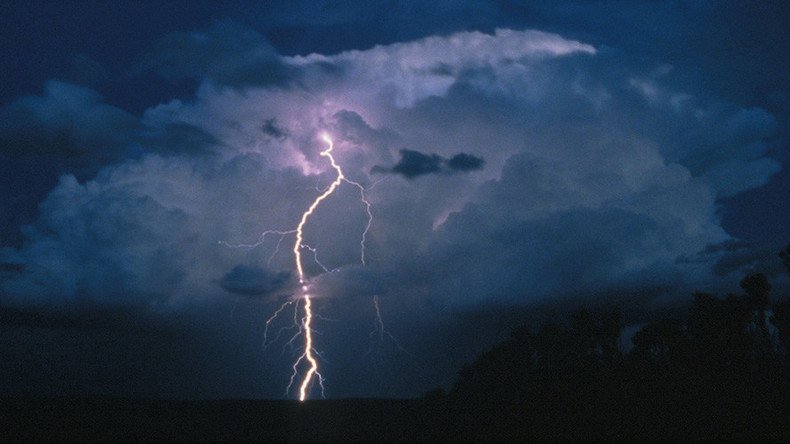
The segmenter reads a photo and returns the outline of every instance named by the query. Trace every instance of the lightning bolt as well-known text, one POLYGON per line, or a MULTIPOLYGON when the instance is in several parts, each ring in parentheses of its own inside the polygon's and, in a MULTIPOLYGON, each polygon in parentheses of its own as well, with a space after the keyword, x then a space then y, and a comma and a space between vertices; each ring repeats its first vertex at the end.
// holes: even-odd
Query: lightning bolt
MULTIPOLYGON (((303 242, 303 228, 318 206, 335 191, 345 178, 342 170, 331 154, 334 147, 333 140, 326 133, 322 137, 329 147, 319 154, 323 157, 327 157, 332 167, 337 173, 336 178, 324 192, 318 196, 303 214, 296 230, 296 239, 293 249, 299 280, 303 293, 305 315, 302 321, 305 338, 304 350, 293 366, 295 373, 298 365, 304 358, 310 366, 300 385, 299 392, 299 400, 304 401, 307 396, 307 391, 314 376, 317 375, 320 381, 324 380, 318 369, 318 363, 313 354, 312 305, 311 296, 306 285, 302 262, 301 249, 303 242)), ((293 383, 293 374, 291 380, 293 383)))
MULTIPOLYGON (((269 333, 271 325, 288 306, 297 302, 299 298, 286 301, 265 321, 263 346, 276 342, 284 331, 295 327, 299 329, 283 346, 283 353, 286 347, 292 347, 300 336, 304 335, 305 340, 301 353, 292 365, 292 372, 285 392, 287 397, 300 374, 299 367, 305 362, 309 366, 299 385, 299 401, 305 401, 316 377, 323 397, 324 393, 324 379, 319 370, 319 363, 315 356, 322 357, 314 347, 314 331, 312 323, 314 317, 320 317, 313 313, 312 298, 306 280, 302 259, 302 249, 309 250, 312 254, 314 262, 326 272, 333 272, 319 261, 317 249, 304 242, 303 230, 310 218, 321 203, 336 191, 343 182, 357 188, 367 216, 367 222, 360 239, 360 263, 366 266, 366 241, 373 219, 370 202, 367 198, 366 189, 359 183, 347 178, 333 156, 334 143, 327 133, 320 137, 327 145, 326 149, 320 152, 320 156, 328 158, 331 166, 337 174, 333 182, 323 190, 316 188, 319 194, 302 215, 297 227, 291 230, 268 230, 262 233, 256 242, 248 244, 233 244, 223 241, 218 242, 226 247, 252 249, 263 244, 268 236, 279 236, 276 246, 268 260, 269 264, 277 253, 285 236, 295 234, 295 241, 292 248, 301 291, 301 300, 304 313, 300 323, 298 318, 299 306, 294 306, 294 321, 291 327, 281 327, 273 340, 269 341, 269 333)), ((376 296, 374 303, 380 334, 388 336, 394 341, 394 337, 384 328, 376 296)))

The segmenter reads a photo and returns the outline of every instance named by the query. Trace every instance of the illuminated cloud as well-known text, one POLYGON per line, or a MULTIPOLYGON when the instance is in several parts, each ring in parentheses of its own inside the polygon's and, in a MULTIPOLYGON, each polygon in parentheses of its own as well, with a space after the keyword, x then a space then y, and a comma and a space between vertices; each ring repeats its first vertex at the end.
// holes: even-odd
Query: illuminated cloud
MULTIPOLYGON (((85 298, 99 302, 173 308, 218 298, 217 282, 236 294, 247 290, 230 271, 241 262, 282 271, 294 266, 286 247, 275 253, 278 239, 268 238, 256 248, 232 249, 218 243, 254 243, 264 231, 291 229, 308 203, 333 180, 333 171, 319 153, 324 147, 318 135, 329 131, 336 141, 335 155, 349 178, 368 187, 375 219, 368 237, 368 263, 388 284, 371 290, 369 283, 352 284, 354 272, 330 277, 306 254, 306 273, 325 283, 334 298, 356 293, 428 300, 436 307, 471 307, 494 300, 517 304, 608 289, 704 284, 712 275, 717 256, 693 263, 678 261, 730 238, 721 227, 716 200, 765 183, 779 168, 764 146, 777 126, 771 113, 681 91, 665 80, 665 71, 635 67, 588 44, 539 31, 462 32, 329 55, 280 56, 255 32, 218 24, 206 31, 169 36, 156 51, 162 60, 182 47, 201 54, 197 60, 177 58, 158 68, 166 76, 191 76, 203 80, 193 99, 172 101, 147 109, 138 122, 100 103, 90 91, 57 82, 44 97, 14 104, 44 115, 46 97, 64 94, 82 108, 97 108, 98 115, 134 128, 129 139, 104 138, 104 129, 88 132, 84 140, 107 140, 108 151, 136 153, 131 159, 116 158, 95 177, 81 183, 66 175, 42 204, 38 220, 27 229, 25 245, 0 251, 0 262, 22 264, 23 271, 0 281, 3 297, 20 305, 29 300, 64 302, 85 298), (372 173, 378 170, 420 180, 392 180, 372 173)), ((330 270, 359 266, 359 238, 367 219, 356 188, 342 184, 305 229, 305 238, 330 270)), ((48 128, 59 129, 65 110, 55 118, 30 120, 48 128)))

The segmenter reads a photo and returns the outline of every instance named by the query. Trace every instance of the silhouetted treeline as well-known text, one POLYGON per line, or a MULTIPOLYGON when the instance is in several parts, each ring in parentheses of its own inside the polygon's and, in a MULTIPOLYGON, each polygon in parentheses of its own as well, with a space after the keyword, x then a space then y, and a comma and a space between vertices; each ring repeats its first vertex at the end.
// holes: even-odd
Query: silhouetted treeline
POLYGON ((742 294, 731 294, 722 299, 702 292, 694 293, 692 305, 685 319, 665 319, 645 325, 631 337, 632 349, 621 346, 624 325, 618 313, 576 312, 566 325, 545 325, 538 329, 523 327, 513 332, 510 338, 462 369, 457 382, 446 398, 449 413, 450 439, 541 437, 562 438, 606 438, 627 437, 650 438, 739 438, 744 439, 790 437, 790 393, 788 355, 790 348, 790 305, 787 301, 771 304, 770 299, 771 286, 763 274, 753 274, 741 281, 742 294))

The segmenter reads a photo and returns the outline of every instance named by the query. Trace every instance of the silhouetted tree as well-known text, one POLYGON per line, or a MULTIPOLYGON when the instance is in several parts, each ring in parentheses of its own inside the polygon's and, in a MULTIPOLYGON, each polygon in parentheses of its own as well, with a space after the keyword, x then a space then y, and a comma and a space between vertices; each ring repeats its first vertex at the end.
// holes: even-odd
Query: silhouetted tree
POLYGON ((790 244, 788 244, 788 246, 783 249, 783 250, 779 252, 779 256, 786 267, 788 271, 789 274, 790 272, 790 244))
POLYGON ((777 328, 779 338, 784 348, 786 359, 788 354, 790 354, 790 302, 784 301, 785 302, 780 302, 774 305, 773 310, 773 315, 771 319, 772 324, 777 328))
POLYGON ((770 340, 770 336, 768 330, 766 322, 766 312, 769 302, 769 295, 771 290, 771 286, 766 277, 761 273, 756 273, 745 277, 740 283, 741 288, 746 292, 748 296, 746 300, 750 309, 756 313, 756 324, 763 336, 762 340, 767 344, 770 340))
POLYGON ((686 357, 689 349, 689 341, 686 329, 679 320, 671 319, 665 319, 647 325, 637 332, 632 339, 634 347, 631 352, 631 356, 634 360, 663 369, 667 369, 671 365, 686 357))

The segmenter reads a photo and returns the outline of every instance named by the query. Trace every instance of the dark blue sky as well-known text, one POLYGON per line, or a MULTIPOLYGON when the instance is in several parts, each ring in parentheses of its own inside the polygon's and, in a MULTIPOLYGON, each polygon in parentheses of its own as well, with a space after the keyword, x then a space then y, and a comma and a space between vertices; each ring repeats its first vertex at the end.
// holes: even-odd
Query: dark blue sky
POLYGON ((538 310, 574 300, 623 301, 636 314, 678 304, 694 288, 732 291, 743 273, 763 271, 782 289, 787 283, 776 253, 790 242, 790 153, 790 39, 784 2, 516 1, 463 2, 277 1, 16 2, 5 7, 0 23, 0 243, 0 331, 12 340, 0 348, 1 390, 204 397, 282 397, 292 358, 284 341, 263 349, 263 320, 293 294, 293 258, 270 236, 255 248, 232 249, 223 245, 253 243, 266 230, 291 230, 309 201, 332 180, 317 134, 330 132, 347 175, 367 188, 373 214, 364 267, 358 263, 360 236, 367 220, 356 188, 346 185, 318 211, 305 236, 322 260, 307 265, 323 320, 317 325, 329 396, 411 396, 452 381, 459 366, 538 310), (390 337, 377 330, 371 297, 377 297, 390 337))

